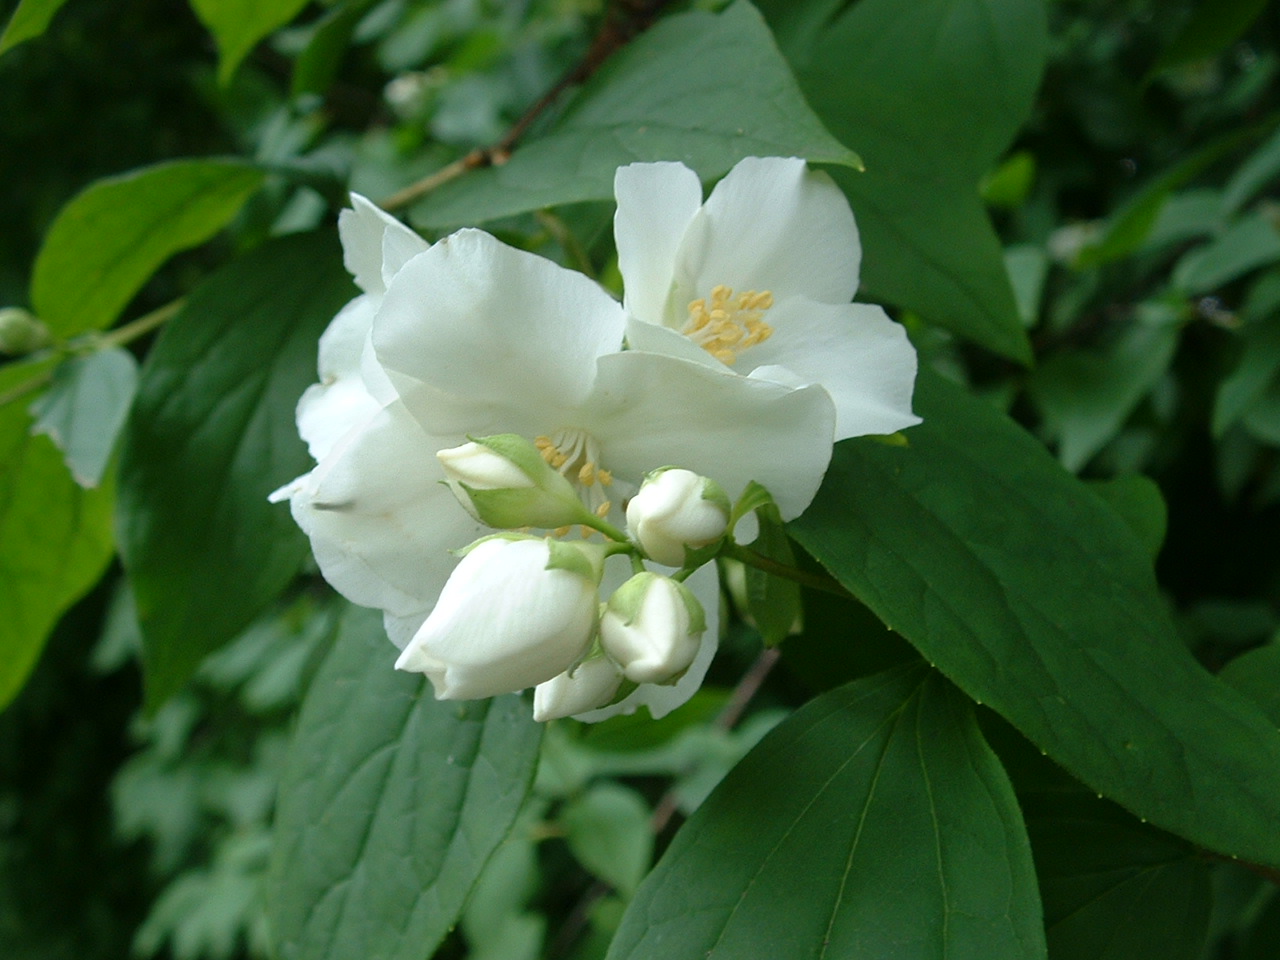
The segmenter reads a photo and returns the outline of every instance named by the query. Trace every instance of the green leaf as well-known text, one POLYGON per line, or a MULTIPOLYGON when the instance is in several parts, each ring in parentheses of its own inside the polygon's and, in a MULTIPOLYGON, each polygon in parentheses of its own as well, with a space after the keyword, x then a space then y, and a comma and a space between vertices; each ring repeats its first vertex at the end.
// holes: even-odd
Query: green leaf
POLYGON ((1186 254, 1175 266, 1172 279, 1175 286, 1189 294, 1207 293, 1222 287, 1252 270, 1280 261, 1280 231, 1270 217, 1260 212, 1240 219, 1218 237, 1186 254))
POLYGON ((906 4, 892 0, 861 0, 827 28, 799 71, 800 83, 817 111, 837 137, 855 142, 868 167, 865 174, 834 171, 852 203, 864 244, 863 283, 874 297, 890 301, 991 350, 1023 362, 1030 361, 1030 350, 1004 265, 1002 248, 978 196, 978 182, 1005 148, 1029 111, 1048 49, 1044 4, 1038 0, 935 0, 906 4))
POLYGON ((1066 469, 1077 472, 1115 436, 1139 402, 1166 372, 1179 340, 1180 330, 1171 324, 1136 323, 1104 351, 1065 351, 1055 354, 1031 375, 1029 389, 1044 418, 1049 433, 1058 440, 1060 458, 1066 469))
POLYGON ((1143 246, 1151 236, 1166 205, 1173 193, 1219 160, 1260 136, 1270 127, 1265 124, 1259 124, 1240 130, 1233 130, 1208 142, 1143 186, 1109 218, 1101 235, 1096 241, 1081 249, 1076 258, 1075 266, 1081 269, 1093 267, 1129 256, 1143 246))
POLYGON ((295 62, 291 90, 294 97, 307 93, 324 93, 333 82, 357 25, 371 4, 371 0, 353 0, 336 5, 318 21, 309 41, 295 62))
POLYGON ((666 18, 609 59, 570 104, 548 135, 522 143, 505 165, 473 172, 434 191, 414 211, 414 222, 436 227, 469 224, 558 204, 612 198, 615 168, 636 161, 680 160, 707 179, 726 173, 738 160, 748 156, 799 156, 817 162, 858 166, 858 157, 832 138, 806 104, 764 21, 750 4, 741 0, 717 15, 696 10, 666 18))
POLYGON ((1280 645, 1274 642, 1245 653, 1231 660, 1219 674, 1222 679, 1259 705, 1273 722, 1280 726, 1280 645))
POLYGON ((1149 478, 1141 475, 1134 474, 1103 481, 1090 481, 1088 485, 1099 496, 1122 518, 1145 547, 1153 559, 1158 555, 1163 545, 1167 530, 1168 511, 1159 486, 1149 478))
MULTIPOLYGON (((800 588, 795 582, 777 577, 747 565, 745 572, 747 602, 748 610, 766 646, 775 646, 792 633, 801 611, 800 588)), ((770 502, 756 511, 759 524, 759 535, 749 548, 788 567, 795 567, 795 557, 776 506, 770 502)))
POLYGON ((1212 424, 1214 435, 1219 437, 1243 416, 1259 401, 1280 370, 1280 322, 1273 320, 1262 320, 1246 326, 1242 334, 1243 353, 1235 370, 1220 384, 1214 406, 1212 424))
POLYGON ((992 407, 930 373, 921 372, 914 405, 925 421, 910 430, 908 449, 861 441, 840 443, 819 495, 803 516, 789 526, 793 536, 852 592, 972 697, 989 705, 1080 780, 1156 824, 1225 854, 1280 865, 1280 732, 1249 702, 1199 667, 1175 635, 1154 580, 1149 553, 1116 512, 1058 466, 1038 443, 992 407))
MULTIPOLYGON (((47 438, 30 434, 31 419, 21 404, 10 403, 0 408, 0 553, 0 708, 6 707, 22 687, 59 617, 96 582, 114 552, 111 531, 112 485, 90 491, 80 489, 71 478, 59 452, 47 438)), ((0 374, 0 394, 44 368, 44 363, 6 366, 0 374)))
POLYGON ((669 849, 636 894, 608 955, 609 960, 854 957, 931 958, 944 955, 955 960, 1029 960, 1046 955, 1029 845, 1010 784, 976 725, 969 703, 936 674, 911 667, 857 681, 812 701, 769 734, 726 778, 677 834, 669 849))
POLYGON ((306 4, 308 0, 190 0, 192 7, 199 18, 215 37, 219 51, 218 81, 223 85, 227 84, 244 58, 260 40, 276 29, 290 22, 306 4))
POLYGON ((565 838, 576 859, 595 875, 625 895, 632 895, 649 868, 652 859, 654 842, 648 805, 635 791, 612 782, 601 782, 567 803, 561 811, 558 819, 565 832, 565 838))
POLYGON ((1227 213, 1235 213, 1260 190, 1273 180, 1280 176, 1280 130, 1278 130, 1257 149, 1235 172, 1228 181, 1223 191, 1221 202, 1221 209, 1227 213))
POLYGON ((204 656, 231 639, 286 585, 307 553, 306 543, 285 508, 267 503, 267 494, 312 466, 293 423, 297 398, 315 377, 316 342, 332 316, 354 292, 331 233, 279 239, 220 269, 193 292, 181 313, 168 323, 148 358, 122 452, 119 524, 122 555, 132 578, 143 635, 147 701, 153 708, 181 686, 204 656))
POLYGON ((1267 5, 1267 0, 1199 0, 1194 12, 1182 30, 1162 53, 1150 72, 1154 75, 1174 67, 1215 56, 1224 50, 1249 27, 1267 5))
POLYGON ((430 955, 459 916, 468 893, 486 862, 514 824, 533 778, 542 726, 532 723, 528 704, 515 696, 468 702, 435 701, 425 678, 393 670, 396 651, 386 638, 377 612, 351 607, 346 613, 333 646, 313 680, 301 711, 281 786, 268 909, 280 960, 419 960, 430 955))
POLYGON ((1019 794, 1039 877, 1049 949, 1053 960, 1200 960, 1207 935, 1211 901, 1208 865, 1192 845, 1138 822, 1109 803, 1078 792, 1064 794, 1019 794))
POLYGON ((69 359, 56 369, 50 388, 30 408, 36 420, 32 432, 48 435, 63 452, 67 465, 79 486, 90 488, 98 486, 106 469, 117 438, 128 414, 137 388, 138 374, 136 361, 128 351, 117 347, 69 359))
POLYGON ((20 0, 9 21, 0 37, 0 56, 20 43, 39 36, 44 33, 53 17, 67 0, 20 0))
POLYGON ((190 160, 161 164, 96 182, 70 201, 60 212, 50 228, 34 265, 30 296, 36 313, 57 336, 66 337, 110 325, 155 270, 173 254, 204 242, 231 220, 245 201, 260 185, 265 174, 242 162, 229 160, 190 160))

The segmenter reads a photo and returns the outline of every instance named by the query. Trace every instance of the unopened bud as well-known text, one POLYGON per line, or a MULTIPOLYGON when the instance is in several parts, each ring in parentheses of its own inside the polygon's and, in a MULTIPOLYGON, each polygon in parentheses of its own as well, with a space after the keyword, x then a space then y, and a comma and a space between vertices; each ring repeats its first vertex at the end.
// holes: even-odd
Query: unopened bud
POLYGON ((49 345, 53 341, 48 328, 35 316, 25 309, 14 307, 0 309, 0 353, 16 356, 24 356, 49 345))
POLYGON ((669 467, 649 474, 638 492, 629 502, 626 512, 628 531, 649 557, 659 563, 675 567, 684 566, 687 550, 696 550, 713 544, 724 535, 730 514, 730 503, 722 488, 712 480, 685 469, 669 467))
POLYGON ((570 482, 547 463, 532 443, 514 433, 474 439, 460 446, 439 451, 437 455, 444 468, 448 485, 464 508, 481 522, 497 528, 535 527, 551 529, 582 522, 587 511, 570 482))
POLYGON ((533 720, 540 722, 581 714, 605 705, 613 699, 619 688, 623 677, 617 665, 605 655, 598 655, 585 660, 574 668, 537 686, 534 693, 533 720))
POLYGON ((621 666, 624 676, 635 683, 670 683, 678 679, 692 663, 699 649, 701 635, 706 629, 705 614, 700 604, 689 589, 674 579, 650 572, 643 572, 632 577, 611 597, 601 618, 600 627, 601 646, 607 654, 621 666))

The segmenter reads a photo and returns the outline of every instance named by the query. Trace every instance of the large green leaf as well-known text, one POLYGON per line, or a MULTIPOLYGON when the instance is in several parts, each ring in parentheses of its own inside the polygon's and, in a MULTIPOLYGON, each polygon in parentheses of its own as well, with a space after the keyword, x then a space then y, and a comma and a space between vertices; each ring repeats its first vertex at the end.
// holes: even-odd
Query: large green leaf
POLYGON ((727 777, 676 836, 666 854, 637 893, 608 954, 610 960, 865 957, 1033 960, 1046 954, 1029 845, 1010 784, 975 723, 969 703, 934 672, 907 667, 846 685, 811 702, 767 736, 727 777))
POLYGON ((377 612, 351 607, 345 615, 334 645, 314 678, 302 708, 281 787, 270 888, 269 911, 280 960, 422 960, 430 955, 456 920, 481 869, 514 823, 532 780, 542 728, 531 721, 529 704, 514 696, 460 703, 435 701, 424 677, 394 671, 395 648, 386 639, 377 612))
POLYGON ((20 0, 0 37, 0 56, 16 45, 43 34, 50 21, 67 0, 20 0))
POLYGON ((1060 468, 1040 445, 988 404, 926 372, 918 382, 917 407, 925 422, 907 432, 908 448, 854 440, 840 445, 817 500, 790 530, 851 591, 975 699, 987 703, 1078 778, 1148 820, 1223 853, 1280 865, 1280 732, 1249 702, 1198 666, 1175 636, 1152 573, 1148 549, 1108 505, 1060 468))
POLYGON ((119 526, 122 553, 133 583, 143 635, 148 702, 154 706, 180 687, 204 656, 236 635, 289 581, 306 553, 306 543, 285 509, 266 503, 269 492, 308 469, 311 463, 294 427, 294 407, 305 386, 315 378, 316 342, 327 323, 354 290, 341 262, 336 238, 326 233, 275 240, 221 269, 193 292, 182 312, 169 323, 147 359, 122 454, 119 526))
POLYGON ((56 335, 65 337, 109 325, 157 268, 175 253, 202 243, 227 224, 262 181, 264 173, 244 163, 230 160, 194 160, 165 163, 96 182, 66 204, 52 224, 34 265, 30 295, 36 313, 56 335))
POLYGON ((224 84, 229 81, 244 58, 263 37, 292 20, 306 4, 308 0, 189 0, 197 15, 215 37, 219 50, 219 81, 224 84))
POLYGON ((806 104, 764 21, 750 4, 741 0, 717 15, 696 10, 667 18, 611 58, 583 89, 549 133, 521 145, 505 165, 472 173, 433 192, 414 212, 415 220, 434 227, 475 223, 556 204, 612 198, 615 168, 636 161, 680 160, 708 179, 720 175, 745 156, 798 156, 819 162, 857 166, 858 158, 831 136, 806 104))
POLYGON ((786 44, 807 97, 835 135, 856 144, 867 166, 865 175, 839 170, 834 173, 852 202, 864 244, 863 279, 871 294, 909 309, 985 347, 1018 360, 1030 360, 1030 351, 1004 265, 1002 247, 980 203, 977 184, 1007 145, 1029 111, 1048 49, 1043 0, 923 0, 905 5, 897 0, 861 0, 820 33, 816 45, 805 44, 807 33, 786 44))
MULTIPOLYGON (((114 551, 111 530, 112 484, 96 490, 84 491, 72 479, 57 448, 45 437, 30 434, 31 421, 24 404, 10 403, 0 408, 0 709, 7 705, 21 688, 34 665, 48 635, 62 613, 96 582, 114 551)), ((36 364, 7 366, 0 377, 0 394, 39 370, 36 364)))

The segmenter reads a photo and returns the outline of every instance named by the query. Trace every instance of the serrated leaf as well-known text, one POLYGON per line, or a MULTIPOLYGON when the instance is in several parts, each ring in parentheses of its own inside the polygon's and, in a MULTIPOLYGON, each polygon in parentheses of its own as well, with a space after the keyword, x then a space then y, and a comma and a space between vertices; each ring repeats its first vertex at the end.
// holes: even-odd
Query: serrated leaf
POLYGON ((1214 850, 1256 861, 1280 865, 1280 732, 1249 702, 1202 669, 1175 635, 1153 576, 1148 551, 1115 512, 1058 466, 1039 444, 992 407, 922 370, 914 404, 925 422, 909 431, 910 448, 897 449, 860 441, 841 443, 814 505, 789 527, 793 536, 854 594, 973 698, 989 705, 1080 780, 1152 822, 1214 850))
POLYGON ((215 37, 219 51, 218 79, 222 85, 228 83, 245 56, 268 34, 291 21, 306 4, 308 0, 190 0, 191 5, 199 18, 215 37))
POLYGON ((53 17, 68 0, 20 0, 0 37, 0 56, 20 43, 39 36, 44 33, 53 17))
POLYGON ((814 50, 798 51, 800 84, 835 136, 855 142, 867 166, 866 174, 834 171, 857 216, 864 249, 863 284, 870 294, 915 311, 928 320, 1005 356, 1027 363, 1031 353, 1003 261, 1003 250, 979 198, 977 184, 1009 142, 1030 109, 1048 48, 1044 4, 1035 0, 934 0, 904 5, 896 0, 861 0, 823 31, 814 50))
POLYGON ((143 367, 138 395, 123 445, 118 520, 122 554, 133 584, 144 641, 147 699, 152 708, 180 688, 203 657, 235 636, 289 581, 307 552, 306 543, 285 509, 267 503, 268 493, 312 466, 294 425, 296 400, 315 377, 316 344, 321 331, 355 290, 342 265, 336 238, 324 233, 289 237, 269 243, 214 273, 191 294, 181 313, 168 323, 143 367))
POLYGON ((799 156, 817 162, 858 166, 858 157, 832 137, 806 104, 764 21, 750 3, 740 0, 718 15, 696 10, 666 18, 609 59, 569 105, 562 117, 545 136, 522 143, 505 165, 473 172, 434 191, 413 212, 414 222, 435 227, 471 224, 553 205, 612 198, 615 168, 635 161, 680 160, 707 179, 721 175, 746 156, 799 156))
MULTIPOLYGON (((8 705, 24 684, 58 618, 97 581, 113 552, 111 529, 112 486, 86 492, 75 484, 49 438, 30 434, 31 421, 22 404, 10 403, 0 408, 0 554, 0 709, 8 705)), ((23 364, 6 367, 0 377, 0 393, 44 368, 46 364, 23 364)))
POLYGON ((430 955, 455 922, 480 871, 516 820, 532 780, 542 728, 531 721, 529 705, 516 696, 469 702, 435 701, 426 678, 393 670, 396 651, 386 639, 378 612, 351 607, 345 615, 333 646, 311 684, 300 715, 281 786, 268 909, 280 960, 419 960, 430 955))
POLYGON ((684 826, 634 898, 609 952, 608 960, 855 957, 931 958, 944 955, 955 960, 1032 960, 1045 955, 1039 904, 1028 842, 1010 783, 975 724, 969 703, 934 672, 911 668, 891 671, 844 686, 813 701, 772 731, 726 778, 684 826))
POLYGON ((58 367, 49 388, 30 408, 36 419, 32 429, 35 433, 48 435, 62 451, 67 465, 79 486, 90 488, 98 486, 106 469, 118 436, 127 416, 137 388, 138 375, 137 362, 129 352, 121 348, 112 348, 67 360, 58 367))
POLYGON ((262 182, 263 172, 243 162, 231 160, 187 160, 161 164, 95 182, 63 207, 48 232, 33 269, 30 296, 36 313, 57 336, 66 337, 111 324, 154 271, 172 255, 204 242, 225 226, 262 182))

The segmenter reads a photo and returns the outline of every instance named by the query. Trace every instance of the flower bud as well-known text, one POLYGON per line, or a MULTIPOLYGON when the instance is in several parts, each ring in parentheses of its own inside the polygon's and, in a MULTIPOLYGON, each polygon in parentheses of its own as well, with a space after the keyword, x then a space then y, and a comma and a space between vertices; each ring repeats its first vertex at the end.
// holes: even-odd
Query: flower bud
POLYGON ((649 474, 640 489, 627 506, 626 517, 629 532, 649 557, 659 563, 675 567, 684 566, 687 550, 694 550, 711 545, 722 537, 726 529, 730 512, 729 498, 714 481, 682 468, 665 468, 649 474))
POLYGON ((601 647, 622 667, 624 677, 636 683, 668 683, 678 679, 694 660, 699 648, 699 638, 706 628, 704 611, 690 590, 681 583, 668 577, 646 571, 631 578, 611 596, 600 622, 601 647))
POLYGON ((25 356, 50 344, 52 339, 49 330, 37 317, 22 308, 10 307, 0 309, 0 353, 16 356, 25 356))
POLYGON ((622 673, 616 664, 605 655, 590 657, 572 669, 538 685, 534 692, 533 719, 539 722, 576 715, 603 706, 613 699, 622 681, 622 673))
POLYGON ((445 585, 434 608, 397 660, 396 668, 424 673, 431 679, 437 699, 471 699, 487 697, 535 686, 561 674, 585 654, 596 633, 599 601, 596 591, 603 564, 603 548, 586 543, 569 543, 525 537, 495 537, 483 539, 469 549, 445 585))
POLYGON ((476 439, 459 446, 439 451, 436 455, 443 465, 448 485, 463 506, 481 522, 497 528, 537 527, 554 528, 582 522, 587 511, 570 482, 547 463, 534 445, 519 435, 505 434, 476 439))

